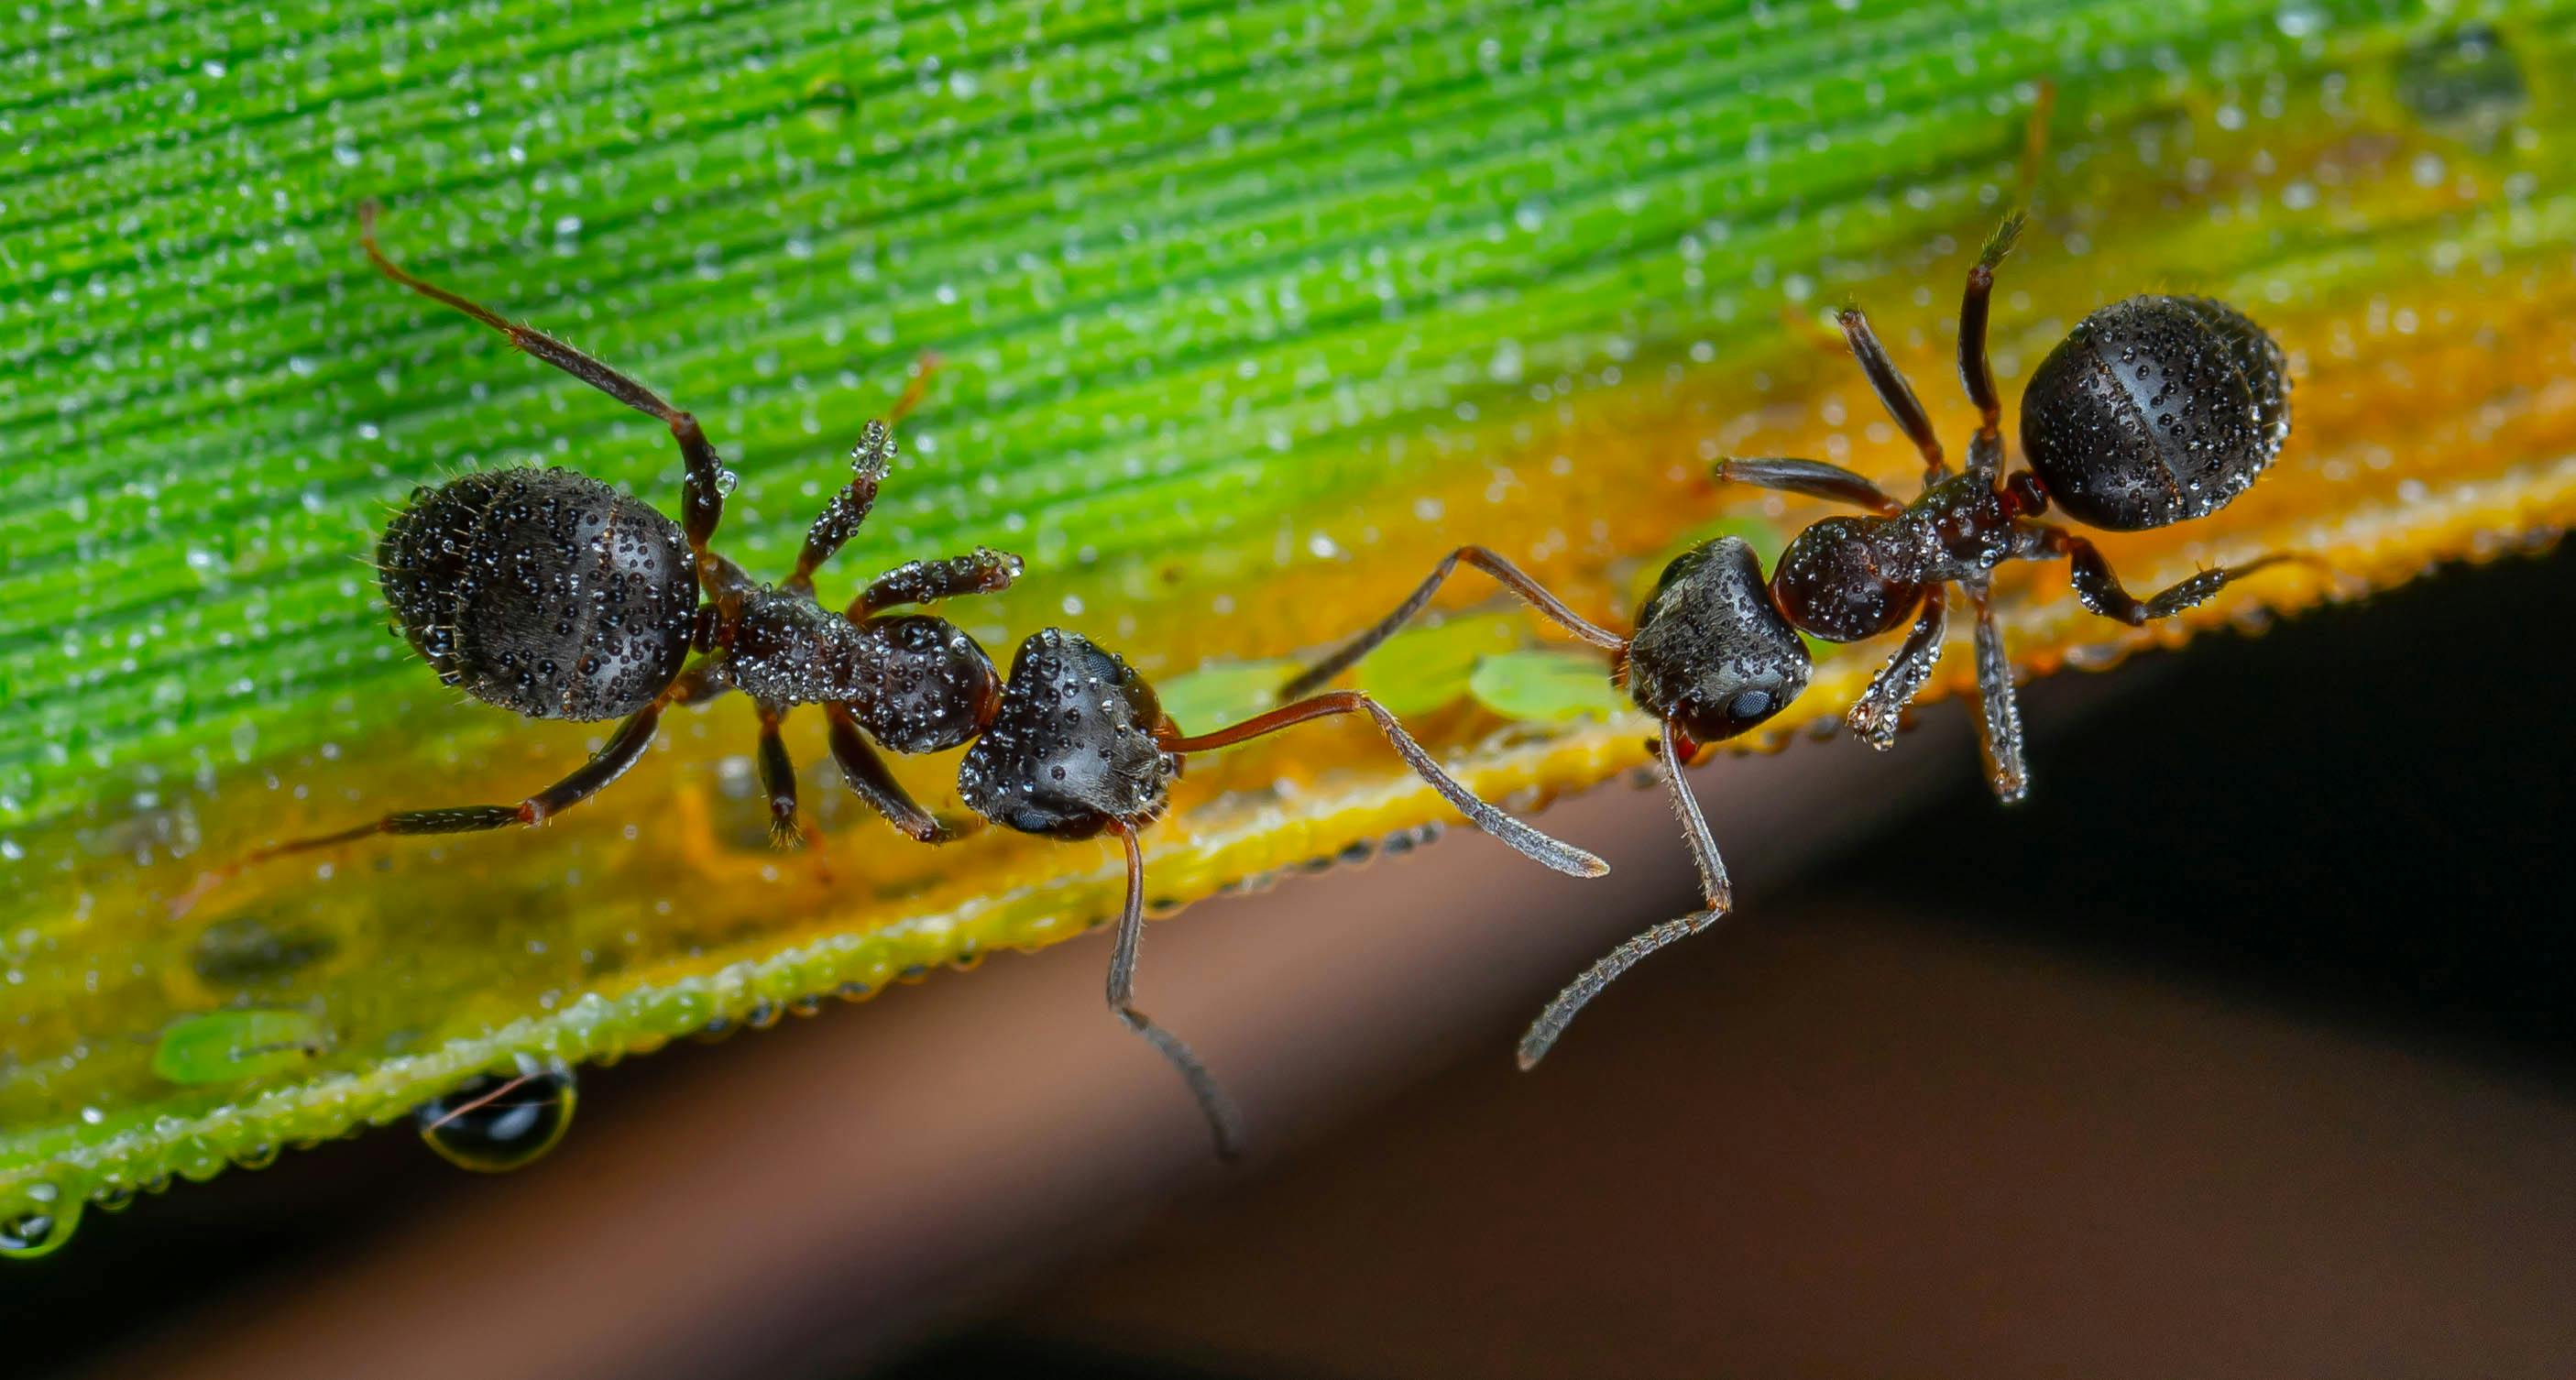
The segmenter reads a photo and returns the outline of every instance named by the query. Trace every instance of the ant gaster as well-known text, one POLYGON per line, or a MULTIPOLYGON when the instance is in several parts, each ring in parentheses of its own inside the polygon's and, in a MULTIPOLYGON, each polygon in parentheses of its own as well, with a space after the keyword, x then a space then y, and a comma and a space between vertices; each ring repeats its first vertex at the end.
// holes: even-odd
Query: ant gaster
POLYGON ((1518 1051, 1524 1069, 1543 1057, 1584 1004, 1647 954, 1716 923, 1732 904, 1728 876, 1696 801, 1679 774, 1703 748, 1767 722, 1807 687, 1812 665, 1799 634, 1852 643, 1912 624, 1902 644, 1846 715, 1854 734, 1878 749, 1891 745, 1901 711, 1925 683, 1941 652, 1951 585, 1973 606, 1980 738, 1992 788, 2008 803, 2027 791, 2011 666, 1990 603, 1990 572, 2003 561, 2069 559, 2076 596, 2093 613, 2134 625, 2182 612, 2284 555, 2202 572, 2144 600, 2129 596, 2093 544, 2069 529, 2037 520, 2052 502, 2073 520, 2114 531, 2157 527, 2211 514, 2245 490, 2276 456, 2290 429, 2284 355, 2261 327, 2220 302, 2146 294, 2094 310, 2041 363, 2024 390, 2020 434, 2029 469, 2006 475, 1999 402, 1985 346, 1992 277, 2024 224, 2018 212, 2006 218, 1969 272, 1960 316, 1959 371, 1982 422, 1968 445, 1965 474, 1951 475, 1929 417, 1856 305, 1838 314, 1843 334, 1876 393, 1925 461, 1924 491, 1906 505, 1848 469, 1805 459, 1726 460, 1718 477, 1853 505, 1871 516, 1826 518, 1804 529, 1783 552, 1766 586, 1752 548, 1730 536, 1699 545, 1668 564, 1627 638, 1586 621, 1504 559, 1478 546, 1454 551, 1393 614, 1283 687, 1289 697, 1309 692, 1361 658, 1420 610, 1461 560, 1485 571, 1574 635, 1608 650, 1634 702, 1663 726, 1652 748, 1701 876, 1707 909, 1624 942, 1569 985, 1526 1031, 1518 1051))
POLYGON ((1412 769, 1476 825, 1532 859, 1573 876, 1600 876, 1606 865, 1488 805, 1446 774, 1379 703, 1352 690, 1313 695, 1209 734, 1187 735, 1160 708, 1152 687, 1121 658, 1074 632, 1049 628, 1023 641, 1003 678, 975 639, 942 618, 884 610, 1006 588, 1023 569, 1019 558, 990 550, 890 569, 839 614, 820 605, 811 578, 866 519, 897 448, 884 421, 869 422, 853 455, 853 479, 827 501, 786 581, 764 586, 710 547, 732 481, 696 420, 641 384, 577 349, 406 272, 377 249, 371 204, 359 212, 365 253, 384 276, 503 332, 514 347, 667 424, 683 455, 682 521, 569 469, 481 471, 418 490, 389 524, 378 549, 385 597, 409 641, 445 682, 523 717, 621 721, 594 756, 562 780, 517 803, 397 812, 344 831, 259 848, 205 875, 175 906, 183 911, 219 881, 261 860, 381 835, 450 834, 539 825, 609 785, 643 755, 666 708, 742 690, 760 712, 758 767, 780 843, 798 838, 795 776, 779 728, 792 707, 822 705, 832 753, 852 790, 909 837, 934 844, 951 835, 899 785, 870 744, 911 755, 968 745, 957 776, 962 802, 979 817, 1017 831, 1072 841, 1114 834, 1126 854, 1126 891, 1107 987, 1112 1012, 1156 1047, 1188 1081, 1226 1158, 1239 1151, 1238 1118, 1202 1063, 1131 1000, 1144 902, 1138 830, 1161 815, 1184 758, 1333 714, 1367 714, 1412 769))

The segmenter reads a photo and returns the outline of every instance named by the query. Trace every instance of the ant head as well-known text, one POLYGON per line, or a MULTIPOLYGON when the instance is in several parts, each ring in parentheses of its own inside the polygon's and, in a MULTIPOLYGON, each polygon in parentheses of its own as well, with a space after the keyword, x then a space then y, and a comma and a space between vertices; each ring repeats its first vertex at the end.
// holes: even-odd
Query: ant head
POLYGON ((1630 695, 1651 715, 1673 723, 1700 743, 1734 737, 1766 721, 1798 696, 1808 684, 1812 663, 1802 640, 1774 606, 1752 549, 1739 538, 1726 537, 1695 547, 1670 563, 1641 612, 1626 660, 1630 695))
POLYGON ((1772 600, 1792 626, 1830 642, 1853 642, 1876 636, 1905 625, 1915 614, 1924 592, 1921 585, 1884 579, 1877 573, 1881 565, 1874 538, 1888 526, 1883 519, 1836 517, 1821 520, 1802 530, 1780 557, 1771 584, 1772 600))
POLYGON ((859 724, 884 748, 901 754, 922 754, 953 748, 974 739, 997 715, 1004 699, 1000 679, 983 647, 945 618, 916 614, 874 617, 860 625, 873 653, 866 664, 878 678, 877 693, 853 703, 859 724))
POLYGON ((959 789, 966 806, 985 818, 1018 831, 1065 839, 1091 838, 1115 823, 1141 824, 1161 811, 1178 762, 1156 739, 1164 718, 1152 688, 1120 658, 1077 634, 1049 628, 1025 640, 1016 654, 995 716, 967 753, 960 767, 959 789))

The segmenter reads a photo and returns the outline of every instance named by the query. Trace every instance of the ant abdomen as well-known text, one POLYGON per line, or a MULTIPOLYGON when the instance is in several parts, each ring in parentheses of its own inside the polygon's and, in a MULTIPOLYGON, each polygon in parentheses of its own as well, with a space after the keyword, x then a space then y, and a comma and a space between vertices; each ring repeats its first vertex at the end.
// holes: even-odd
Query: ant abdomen
POLYGON ((2278 453, 2289 432, 2287 364, 2281 349, 2260 326, 2223 303, 2200 297, 2141 295, 2110 304, 2087 315, 2035 370, 2023 394, 2021 428, 2024 453, 2056 504, 2079 523, 2110 530, 2138 530, 2168 525, 2214 513, 2251 485, 2278 453))
POLYGON ((1740 538, 1723 537, 1694 548, 1670 562, 1638 616, 1638 627, 1624 655, 1631 698, 1656 719, 1676 723, 1696 742, 1716 743, 1746 731, 1775 715, 1806 688, 1813 662, 1797 632, 1774 610, 1755 552, 1740 538))
POLYGON ((438 487, 421 489, 389 523, 376 553, 383 590, 409 641, 445 682, 522 716, 590 721, 626 716, 648 704, 674 679, 689 652, 699 592, 689 546, 679 525, 651 506, 592 478, 566 470, 529 468, 467 474, 438 487))

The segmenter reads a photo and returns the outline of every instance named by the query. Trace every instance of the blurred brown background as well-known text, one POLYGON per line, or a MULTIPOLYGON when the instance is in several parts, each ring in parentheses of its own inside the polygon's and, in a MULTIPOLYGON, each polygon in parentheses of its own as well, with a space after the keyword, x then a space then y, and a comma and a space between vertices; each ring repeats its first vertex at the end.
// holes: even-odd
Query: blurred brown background
POLYGON ((1965 720, 1944 705, 1885 758, 1840 740, 1694 774, 1738 880, 1742 919, 1658 957, 1597 1002, 1540 1072, 1512 1072, 1510 1040, 1543 997, 1613 940, 1690 906, 1686 856, 1658 795, 1615 788, 1547 812, 1545 825, 1612 858, 1609 882, 1567 883, 1464 835, 1410 858, 1298 880, 1148 930, 1144 1004, 1197 1043, 1246 1106, 1259 1153, 1242 1171, 1220 1171, 1169 1072, 1099 1009, 1106 938, 992 963, 815 1020, 584 1074, 573 1134, 547 1161, 504 1179, 461 1175, 391 1130, 88 1220, 65 1252, 0 1274, 12 1374, 523 1377, 1054 1374, 1121 1376, 2565 1375, 2576 1371, 2576 953, 2568 934, 2569 656, 2576 562, 2564 554, 2435 577, 2364 607, 2032 689, 2034 801, 2007 813, 1985 796, 1965 720))

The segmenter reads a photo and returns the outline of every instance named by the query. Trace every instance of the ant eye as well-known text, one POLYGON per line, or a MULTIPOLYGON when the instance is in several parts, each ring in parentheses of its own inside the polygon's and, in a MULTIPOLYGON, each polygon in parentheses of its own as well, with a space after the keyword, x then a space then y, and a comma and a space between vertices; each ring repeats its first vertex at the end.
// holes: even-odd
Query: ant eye
POLYGON ((1768 690, 1747 690, 1736 695, 1728 703, 1727 712, 1730 717, 1740 721, 1752 720, 1765 717, 1773 711, 1774 697, 1768 690))

